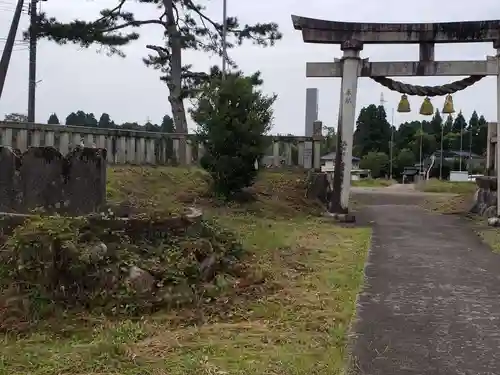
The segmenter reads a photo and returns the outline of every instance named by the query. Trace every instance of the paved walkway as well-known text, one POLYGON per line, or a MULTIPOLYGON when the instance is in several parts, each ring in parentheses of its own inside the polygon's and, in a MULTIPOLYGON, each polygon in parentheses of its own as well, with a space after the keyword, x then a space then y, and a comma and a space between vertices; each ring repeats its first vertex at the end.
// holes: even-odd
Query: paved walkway
POLYGON ((362 214, 374 221, 374 232, 371 252, 366 269, 366 286, 359 300, 358 320, 354 326, 352 373, 362 375, 500 375, 500 255, 493 254, 458 217, 435 214, 409 204, 410 200, 397 200, 398 205, 390 204, 385 194, 382 200, 374 198, 373 205, 365 208, 362 214))

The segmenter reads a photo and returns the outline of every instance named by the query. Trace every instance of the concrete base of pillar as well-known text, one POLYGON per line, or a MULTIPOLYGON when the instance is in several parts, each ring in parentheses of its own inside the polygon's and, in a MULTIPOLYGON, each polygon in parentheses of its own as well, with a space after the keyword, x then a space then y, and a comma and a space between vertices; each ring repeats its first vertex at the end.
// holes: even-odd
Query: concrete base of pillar
POLYGON ((355 217, 353 214, 345 213, 334 213, 326 212, 322 215, 325 217, 330 218, 340 223, 355 223, 356 221, 355 217))

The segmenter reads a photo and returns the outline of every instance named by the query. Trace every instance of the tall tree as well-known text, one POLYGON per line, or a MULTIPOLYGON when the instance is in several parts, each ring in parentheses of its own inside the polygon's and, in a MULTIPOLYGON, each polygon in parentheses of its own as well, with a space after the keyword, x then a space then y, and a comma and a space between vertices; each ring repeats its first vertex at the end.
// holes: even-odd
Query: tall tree
POLYGON ((473 142, 473 152, 479 155, 485 154, 487 148, 488 136, 488 124, 486 120, 482 114, 478 121, 478 131, 476 136, 473 142))
POLYGON ((456 117, 453 123, 453 126, 452 131, 459 134, 464 131, 464 130, 467 126, 467 123, 461 111, 460 111, 456 117))
POLYGON ((79 119, 76 113, 75 112, 71 112, 66 118, 65 123, 67 125, 79 125, 79 119))
POLYGON ((479 116, 475 110, 472 114, 470 119, 466 131, 467 129, 467 148, 469 152, 474 153, 474 147, 475 139, 478 137, 479 133, 479 116))
MULTIPOLYGON (((139 38, 139 29, 144 26, 157 25, 160 29, 159 33, 164 39, 163 45, 145 45, 149 50, 154 51, 156 55, 149 55, 143 62, 162 72, 161 79, 166 82, 170 93, 168 98, 171 105, 175 126, 178 132, 187 132, 187 122, 183 99, 188 96, 193 83, 198 83, 198 78, 206 76, 206 73, 193 71, 192 66, 182 63, 182 51, 188 49, 206 52, 222 56, 223 25, 209 16, 201 0, 137 0, 139 4, 150 9, 152 5, 157 9, 157 17, 146 19, 138 19, 128 6, 131 2, 124 0, 116 0, 116 6, 110 9, 103 9, 95 20, 88 22, 80 20, 61 22, 42 13, 37 27, 39 35, 61 44, 69 42, 76 43, 86 48, 94 44, 102 46, 111 54, 125 55, 119 48, 139 38)), ((258 23, 254 25, 241 25, 236 17, 228 17, 226 21, 227 27, 227 48, 231 49, 245 40, 249 40, 258 45, 265 46, 272 45, 282 37, 276 23, 258 23)), ((228 62, 233 65, 232 59, 227 58, 228 62)))
POLYGON ((454 148, 454 150, 458 150, 463 151, 463 150, 465 146, 464 142, 464 138, 465 128, 467 127, 467 123, 462 113, 462 111, 460 111, 456 117, 453 123, 453 132, 457 134, 459 134, 459 143, 458 148, 454 148))
POLYGON ((97 126, 99 128, 114 128, 115 126, 114 122, 111 119, 108 113, 102 113, 98 121, 97 126))
POLYGON ((85 116, 84 125, 87 127, 96 127, 98 126, 98 122, 93 113, 86 113, 85 116))
POLYGON ((413 141, 409 144, 412 150, 416 156, 419 161, 421 155, 423 160, 424 159, 434 153, 438 149, 438 144, 434 135, 426 133, 420 129, 415 133, 413 141))
POLYGON ((430 134, 436 135, 435 136, 436 140, 439 144, 441 141, 441 134, 442 130, 444 134, 444 129, 442 129, 443 126, 443 120, 440 113, 438 109, 437 108, 433 117, 430 122, 430 125, 428 130, 423 129, 430 134))
POLYGON ((401 150, 409 147, 410 143, 414 140, 416 134, 421 128, 421 123, 418 121, 413 121, 411 122, 406 122, 400 125, 398 129, 395 134, 395 143, 396 149, 401 150))
POLYGON ((47 122, 49 124, 60 124, 60 122, 57 116, 57 114, 53 113, 52 113, 49 118, 47 122))
POLYGON ((453 131, 453 126, 454 122, 453 117, 451 114, 449 114, 446 119, 445 123, 444 124, 444 130, 443 128, 444 136, 453 131))
POLYGON ((334 127, 323 126, 324 141, 321 145, 322 147, 321 154, 323 155, 332 152, 336 151, 336 132, 334 127))
POLYGON ((150 132, 159 132, 161 127, 148 121, 144 125, 144 130, 150 132))
POLYGON ((172 117, 168 115, 164 115, 166 116, 163 116, 161 125, 160 126, 160 131, 164 133, 176 133, 174 123, 172 117))
POLYGON ((385 110, 383 106, 376 106, 373 104, 366 107, 362 108, 358 117, 356 127, 354 134, 354 149, 353 151, 356 156, 362 156, 370 152, 380 152, 389 153, 389 144, 391 136, 391 126, 387 120, 385 110))

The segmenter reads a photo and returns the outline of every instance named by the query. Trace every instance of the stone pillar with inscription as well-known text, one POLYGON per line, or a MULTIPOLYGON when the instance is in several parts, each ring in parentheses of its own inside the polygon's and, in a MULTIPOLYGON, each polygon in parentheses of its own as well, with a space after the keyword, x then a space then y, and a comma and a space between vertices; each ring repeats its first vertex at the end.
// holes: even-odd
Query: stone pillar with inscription
POLYGON ((496 161, 495 165, 497 180, 497 216, 500 217, 500 194, 499 190, 500 182, 500 125, 500 39, 497 39, 494 43, 494 47, 496 48, 497 52, 496 56, 497 60, 497 132, 496 130, 497 136, 497 140, 495 150, 496 148, 496 161))
POLYGON ((359 53, 363 46, 361 42, 354 40, 348 40, 342 43, 341 49, 344 53, 342 58, 343 68, 341 88, 341 110, 340 127, 337 154, 334 176, 334 196, 330 203, 329 212, 337 214, 348 214, 349 197, 351 184, 352 156, 353 139, 355 120, 356 100, 357 94, 358 72, 360 61, 359 53))

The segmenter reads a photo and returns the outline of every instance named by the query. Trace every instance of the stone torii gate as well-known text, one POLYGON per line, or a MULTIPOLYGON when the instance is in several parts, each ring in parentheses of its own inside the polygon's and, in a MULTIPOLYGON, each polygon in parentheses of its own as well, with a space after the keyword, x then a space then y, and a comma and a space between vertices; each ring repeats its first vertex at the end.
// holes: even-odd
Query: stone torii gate
MULTIPOLYGON (((305 43, 339 44, 344 56, 331 62, 308 62, 306 66, 306 77, 341 77, 341 99, 339 111, 339 125, 334 177, 330 186, 331 196, 328 206, 329 213, 342 216, 346 221, 354 219, 348 212, 351 179, 353 136, 354 132, 358 77, 369 77, 390 89, 407 95, 430 96, 439 96, 451 94, 470 86, 489 74, 497 77, 497 123, 500 130, 500 20, 435 23, 361 23, 328 21, 291 15, 294 28, 301 31, 305 43), (485 60, 473 61, 434 61, 434 47, 436 43, 469 43, 471 42, 492 42, 497 51, 496 56, 488 56, 485 60), (361 59, 359 54, 365 44, 419 44, 420 50, 419 61, 395 62, 371 62, 367 59, 361 59), (407 76, 468 76, 467 78, 445 85, 432 87, 411 85, 396 81, 387 77, 404 77, 407 76)), ((500 166, 500 147, 497 148, 497 166, 500 166)), ((500 177, 500 168, 497 168, 497 178, 500 177)), ((500 194, 498 194, 498 206, 500 210, 500 194)))

